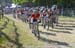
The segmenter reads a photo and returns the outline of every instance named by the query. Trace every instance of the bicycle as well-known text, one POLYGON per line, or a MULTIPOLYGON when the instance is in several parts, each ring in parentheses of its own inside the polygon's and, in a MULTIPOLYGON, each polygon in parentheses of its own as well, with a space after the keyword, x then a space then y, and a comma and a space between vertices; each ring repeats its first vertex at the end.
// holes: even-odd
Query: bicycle
POLYGON ((40 39, 40 35, 38 27, 38 22, 33 22, 32 26, 33 26, 32 32, 38 39, 39 40, 40 39))

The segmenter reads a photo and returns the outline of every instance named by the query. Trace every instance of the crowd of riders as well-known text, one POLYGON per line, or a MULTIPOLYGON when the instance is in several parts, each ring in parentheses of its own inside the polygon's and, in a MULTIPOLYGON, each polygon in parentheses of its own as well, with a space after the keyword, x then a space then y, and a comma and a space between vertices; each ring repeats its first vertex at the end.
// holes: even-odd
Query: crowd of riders
POLYGON ((23 22, 28 23, 29 23, 29 28, 33 31, 31 32, 35 34, 35 36, 39 36, 39 32, 38 27, 39 29, 39 23, 44 27, 42 28, 46 29, 46 26, 48 30, 50 26, 51 27, 54 28, 54 24, 56 24, 57 26, 58 22, 59 10, 57 6, 55 5, 50 8, 46 7, 48 8, 44 7, 30 7, 32 8, 28 7, 16 9, 16 11, 17 17, 16 15, 17 18, 22 20, 23 22))

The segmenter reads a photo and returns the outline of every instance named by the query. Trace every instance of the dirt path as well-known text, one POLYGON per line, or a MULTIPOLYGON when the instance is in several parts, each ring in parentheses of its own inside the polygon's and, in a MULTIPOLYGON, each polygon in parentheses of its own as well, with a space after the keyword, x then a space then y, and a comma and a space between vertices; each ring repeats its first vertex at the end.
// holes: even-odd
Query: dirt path
MULTIPOLYGON (((69 25, 67 26, 67 23, 64 24, 63 23, 60 23, 62 25, 56 26, 54 29, 50 28, 48 31, 47 29, 43 29, 43 27, 42 26, 39 26, 40 33, 41 37, 40 40, 37 40, 37 38, 31 33, 31 30, 29 29, 29 27, 27 23, 24 23, 21 20, 15 19, 10 16, 10 17, 7 17, 11 19, 14 20, 17 27, 22 27, 20 28, 22 30, 22 29, 25 29, 23 30, 24 31, 18 32, 20 36, 19 36, 19 41, 20 41, 20 43, 22 43, 23 44, 23 47, 26 47, 26 48, 75 48, 75 38, 74 37, 75 37, 75 32, 74 31, 75 31, 75 27, 74 27, 75 26, 73 22, 71 22, 71 24, 69 23, 69 25), (34 40, 34 42, 33 43, 38 43, 38 46, 37 47, 35 47, 32 45, 32 41, 31 44, 28 44, 26 43, 27 40, 26 39, 25 35, 27 34, 27 35, 31 35, 31 37, 32 39, 31 40, 34 40), (40 44, 44 44, 40 46, 40 44), (40 42, 42 42, 40 43, 40 42), (28 46, 28 45, 30 45, 28 46), (72 25, 73 24, 73 25, 72 25), (66 26, 66 27, 65 26, 66 26)), ((64 21, 61 21, 64 22, 64 21)), ((65 21, 66 22, 66 21, 65 21)), ((28 36, 27 36, 28 37, 28 36)), ((29 39, 29 38, 28 38, 29 39)), ((29 40, 30 41, 30 40, 29 40)), ((35 46, 36 46, 36 45, 35 46)))

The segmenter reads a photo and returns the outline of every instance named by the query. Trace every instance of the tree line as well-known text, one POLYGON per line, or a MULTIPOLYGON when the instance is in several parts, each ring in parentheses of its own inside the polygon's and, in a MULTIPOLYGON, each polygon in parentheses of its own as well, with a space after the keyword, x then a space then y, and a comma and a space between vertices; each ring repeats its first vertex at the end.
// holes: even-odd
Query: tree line
POLYGON ((48 6, 46 5, 50 6, 54 4, 58 5, 59 6, 70 8, 75 7, 74 3, 75 5, 75 0, 13 0, 14 3, 22 4, 26 2, 33 2, 34 4, 34 5, 38 6, 36 5, 43 6, 48 6))
POLYGON ((4 4, 12 2, 16 4, 18 4, 22 5, 28 2, 32 2, 35 6, 39 6, 37 5, 42 6, 50 6, 54 4, 55 4, 62 7, 69 8, 74 8, 75 6, 75 0, 0 0, 0 3, 4 4))

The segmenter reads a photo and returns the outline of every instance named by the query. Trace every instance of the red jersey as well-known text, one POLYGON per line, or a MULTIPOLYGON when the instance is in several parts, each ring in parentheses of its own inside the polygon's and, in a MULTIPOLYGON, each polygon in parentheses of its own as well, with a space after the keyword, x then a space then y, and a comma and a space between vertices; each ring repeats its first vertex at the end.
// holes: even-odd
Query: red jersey
POLYGON ((32 18, 34 19, 38 19, 40 16, 40 14, 38 12, 35 16, 35 14, 32 14, 32 18))
POLYGON ((32 14, 32 18, 34 19, 38 19, 37 18, 35 14, 32 14))
POLYGON ((39 12, 38 14, 37 12, 36 17, 39 18, 40 16, 39 12))

